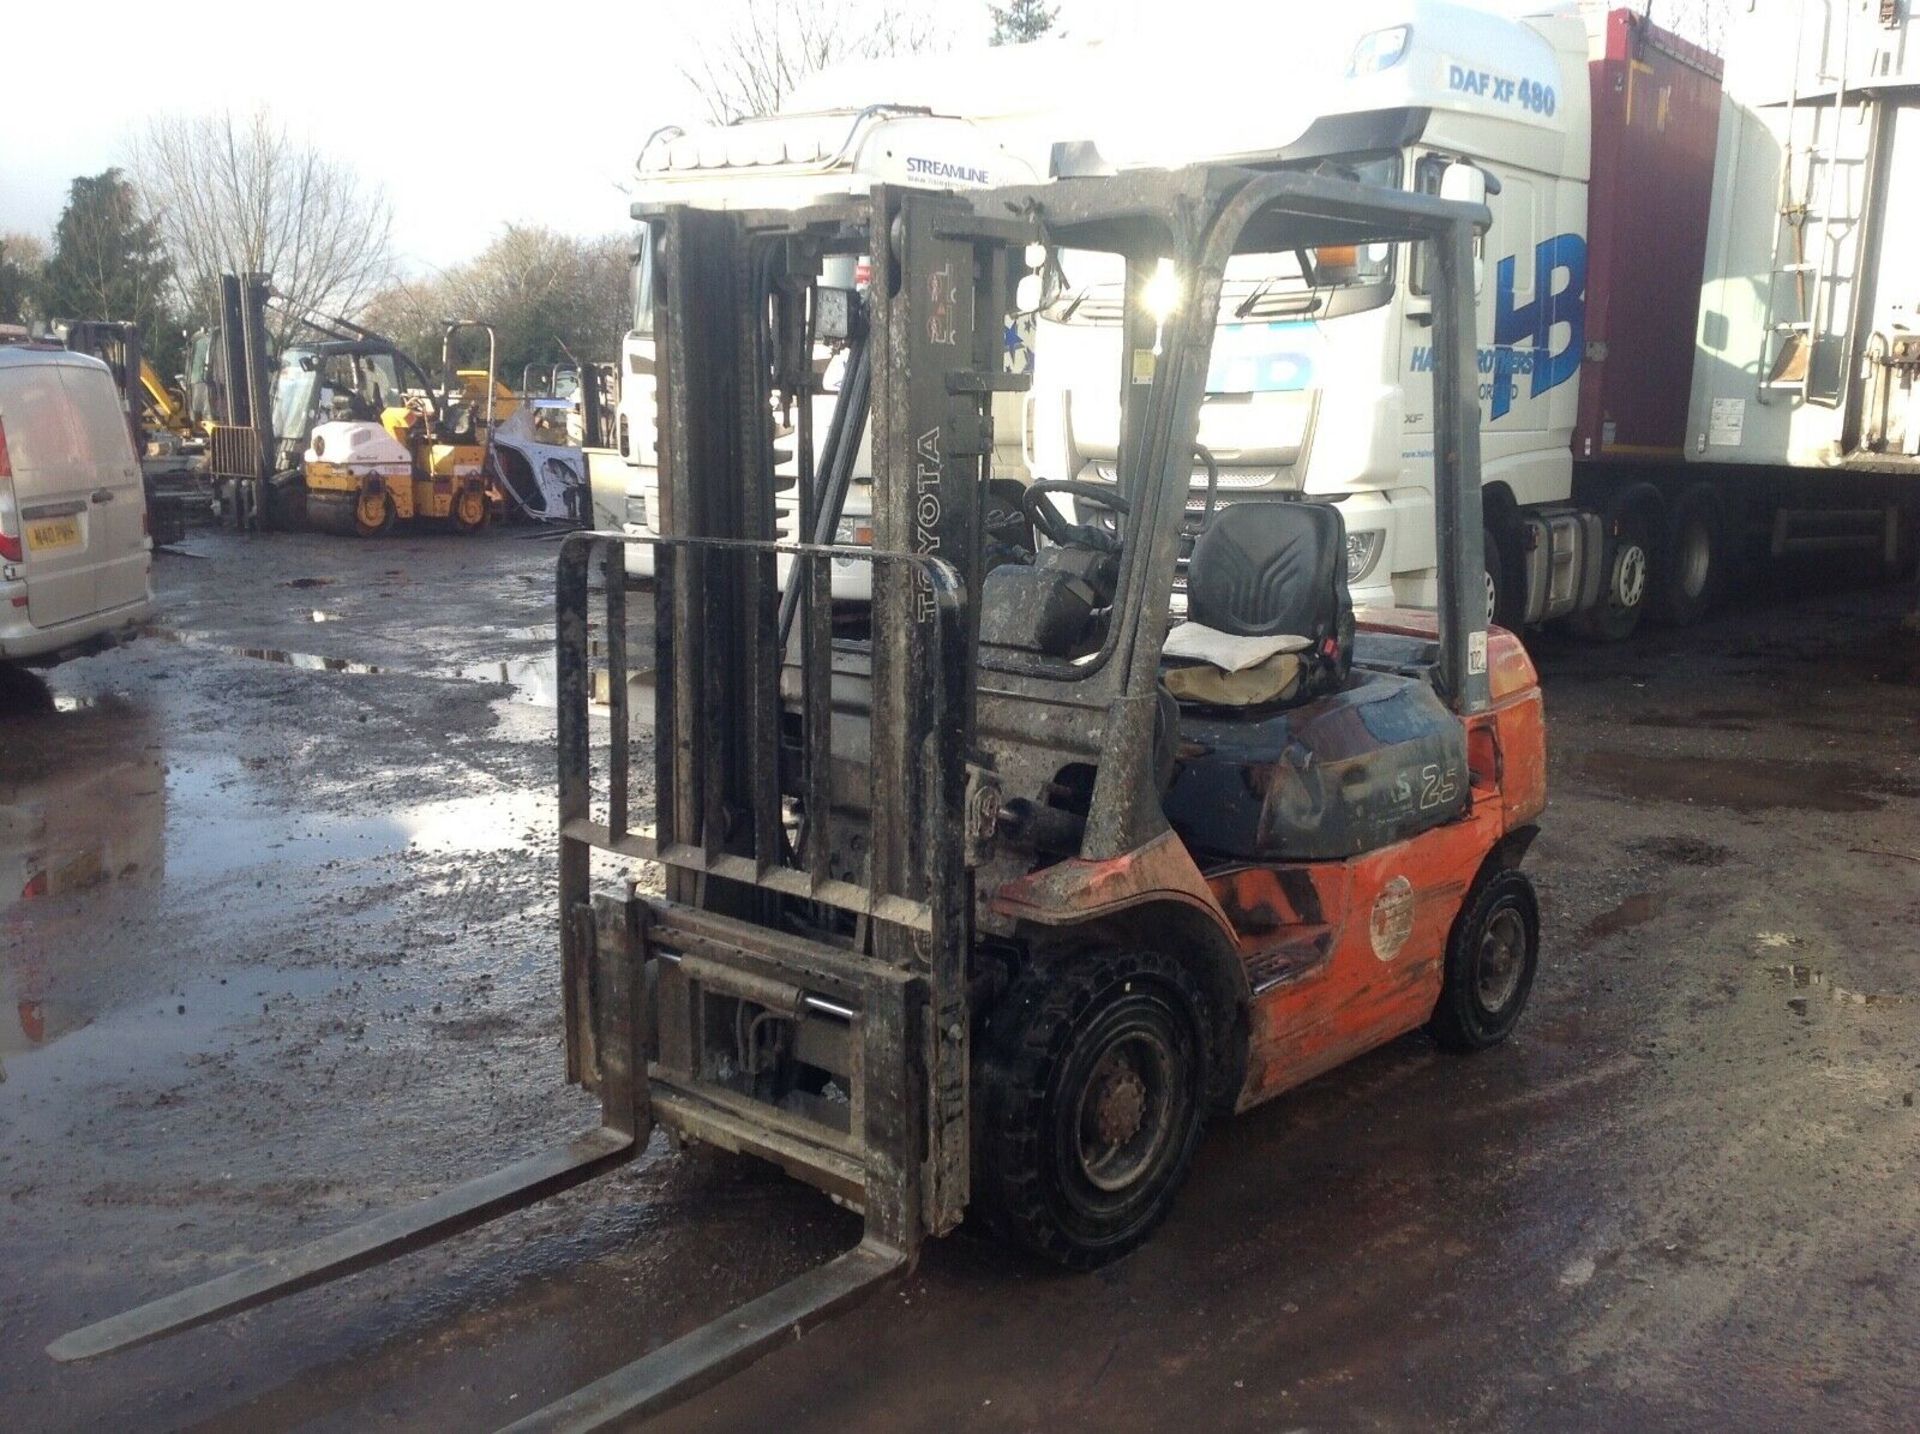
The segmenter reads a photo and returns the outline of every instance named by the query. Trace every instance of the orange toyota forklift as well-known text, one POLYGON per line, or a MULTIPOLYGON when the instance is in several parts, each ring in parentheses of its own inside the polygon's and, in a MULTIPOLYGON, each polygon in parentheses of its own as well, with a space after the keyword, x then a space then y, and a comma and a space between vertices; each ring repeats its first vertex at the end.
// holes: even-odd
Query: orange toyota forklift
POLYGON ((55 1358, 82 1359, 167 1334, 379 1262, 588 1178, 635 1156, 653 1128, 771 1161, 864 1214, 864 1239, 848 1252, 527 1417, 516 1429, 591 1429, 663 1410, 909 1269, 922 1243, 968 1218, 1046 1259, 1090 1268, 1136 1247, 1171 1209, 1206 1118, 1253 1106, 1363 1051, 1425 1026, 1448 1048, 1482 1048, 1512 1031, 1535 975, 1540 915, 1520 863, 1545 803, 1544 721, 1535 675, 1518 640, 1487 625, 1482 562, 1472 240, 1489 220, 1473 170, 1450 176, 1442 199, 1309 174, 1205 168, 1089 177, 952 196, 886 186, 793 211, 647 211, 657 281, 663 522, 650 597, 629 591, 625 537, 576 533, 562 545, 559 576, 560 962, 569 1076, 600 1094, 602 1123, 543 1155, 55 1341, 55 1358), (1219 502, 1194 447, 1224 273, 1231 256, 1375 244, 1426 245, 1433 284, 1437 612, 1353 612, 1338 506, 1302 501, 1219 502), (1056 279, 1088 250, 1118 256, 1126 268, 1119 475, 1115 484, 1036 482, 1025 498, 1030 544, 987 539, 992 393, 1025 383, 1001 364, 1003 327, 1024 289, 1056 279), (802 533, 834 533, 864 430, 872 427, 873 547, 776 542, 776 415, 793 415, 802 533), (654 811, 639 809, 627 664, 635 617, 652 621, 654 811), (869 635, 836 629, 828 570, 838 560, 874 565, 869 635), (819 346, 845 347, 849 380, 822 435, 811 425, 819 346), (662 869, 664 892, 593 888, 609 865, 662 869), (871 257, 873 282, 857 294, 822 284, 845 257, 871 257), (609 693, 609 727, 590 723, 588 694, 609 693))

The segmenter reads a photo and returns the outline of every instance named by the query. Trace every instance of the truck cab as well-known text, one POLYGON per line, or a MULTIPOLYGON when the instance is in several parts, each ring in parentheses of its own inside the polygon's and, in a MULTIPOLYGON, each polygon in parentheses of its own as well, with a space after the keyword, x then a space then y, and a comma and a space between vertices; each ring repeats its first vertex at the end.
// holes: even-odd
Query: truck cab
MULTIPOLYGON (((1024 56, 1001 79, 1009 99, 979 106, 996 113, 962 118, 933 104, 852 104, 842 94, 910 91, 924 99, 942 71, 952 68, 950 57, 918 57, 866 65, 819 77, 785 113, 687 132, 674 126, 652 135, 639 156, 634 211, 663 203, 690 203, 715 208, 794 208, 867 192, 875 183, 949 191, 1043 179, 1046 126, 1034 123, 1021 77, 1034 70, 1035 56, 1024 56)), ((631 264, 631 323, 622 347, 616 442, 628 465, 624 526, 637 536, 661 532, 657 444, 654 255, 647 224, 638 224, 631 264)), ((833 534, 800 534, 797 498, 791 480, 776 497, 780 533, 785 541, 824 539, 846 546, 872 542, 870 433, 862 431, 853 465, 854 483, 833 534)), ((1026 477, 1020 395, 996 395, 994 473, 1009 512, 1026 477)), ((814 399, 813 431, 823 439, 846 371, 846 347, 822 344, 815 353, 826 389, 814 399)), ((851 560, 835 563, 831 590, 842 601, 863 602, 871 595, 869 565, 851 560)), ((797 475, 797 425, 788 414, 775 426, 776 462, 789 481, 797 475)), ((1007 365, 1018 370, 1030 362, 1029 323, 1009 326, 1007 365)), ((844 272, 832 277, 843 289, 864 287, 867 265, 839 261, 844 272)), ((637 543, 629 554, 630 572, 651 574, 653 547, 637 543)))
MULTIPOLYGON (((1414 0, 1317 15, 1314 44, 1286 45, 1295 17, 1277 8, 1235 43, 1267 56, 1275 82, 1245 92, 1229 83, 1192 135, 1120 115, 1104 116, 1093 136, 1103 159, 1122 168, 1211 159, 1348 178, 1383 188, 1439 194, 1447 170, 1462 161, 1486 176, 1475 188, 1495 216, 1477 263, 1484 474, 1490 515, 1567 500, 1583 329, 1588 148, 1587 28, 1570 12, 1515 20, 1462 4, 1414 0)), ((1348 579, 1358 605, 1433 606, 1436 594, 1432 530, 1432 315, 1426 274, 1403 246, 1237 257, 1227 273, 1199 438, 1217 464, 1220 500, 1288 495, 1338 503, 1346 522, 1348 579)), ((1069 261, 1037 319, 1030 456, 1040 476, 1111 482, 1118 441, 1118 405, 1104 378, 1122 361, 1114 276, 1069 261)), ((1489 587, 1513 582, 1518 544, 1490 544, 1489 587)), ((1198 527, 1209 473, 1196 461, 1189 527, 1198 527)))

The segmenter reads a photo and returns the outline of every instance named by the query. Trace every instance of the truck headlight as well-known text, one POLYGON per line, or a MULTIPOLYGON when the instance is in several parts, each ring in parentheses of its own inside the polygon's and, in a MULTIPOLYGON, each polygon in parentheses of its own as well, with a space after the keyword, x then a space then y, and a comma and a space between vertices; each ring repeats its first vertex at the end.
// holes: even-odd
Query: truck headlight
POLYGON ((648 507, 645 493, 628 495, 626 507, 626 521, 629 526, 644 528, 648 525, 648 507))
POLYGON ((1349 532, 1346 536, 1347 579, 1350 584, 1357 583, 1369 576, 1377 565, 1384 547, 1384 530, 1371 529, 1349 532))

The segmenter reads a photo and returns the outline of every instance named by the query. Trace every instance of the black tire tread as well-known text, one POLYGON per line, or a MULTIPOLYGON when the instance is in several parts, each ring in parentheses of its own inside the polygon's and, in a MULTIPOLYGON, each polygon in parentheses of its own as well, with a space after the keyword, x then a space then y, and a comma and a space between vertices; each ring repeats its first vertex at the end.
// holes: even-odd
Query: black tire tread
POLYGON ((1610 589, 1619 536, 1630 534, 1638 541, 1650 564, 1655 565, 1649 575, 1651 582, 1639 606, 1623 617, 1611 608, 1604 593, 1600 605, 1593 609, 1577 613, 1569 621, 1572 631, 1587 641, 1604 644, 1625 642, 1638 631, 1656 603, 1659 584, 1659 555, 1663 546, 1656 541, 1657 526, 1639 511, 1630 508, 1612 520, 1622 533, 1607 540, 1603 555, 1607 570, 1605 586, 1610 589))
POLYGON ((1030 962, 988 1016, 977 1069, 973 1195, 975 1212, 991 1232, 1009 1243, 1075 1270, 1095 1269, 1139 1246, 1163 1220, 1189 1168, 1206 1112, 1209 1065, 1207 1004, 1197 982, 1178 962, 1153 952, 1099 948, 1067 953, 1050 960, 1030 962), (1139 978, 1161 982, 1183 997, 1192 1012, 1196 1059, 1193 1118, 1162 1201, 1147 1221, 1122 1241, 1091 1251, 1077 1244, 1055 1219, 1047 1197, 1046 1106, 1049 1079, 1057 1063, 1066 1055, 1073 1032, 1098 1000, 1116 986, 1139 978))
POLYGON ((1652 619, 1664 627, 1687 627, 1702 621, 1718 604, 1728 568, 1728 520, 1718 492, 1709 484, 1699 484, 1683 493, 1670 509, 1659 551, 1657 579, 1650 601, 1652 619), (1680 587, 1676 570, 1687 517, 1694 507, 1703 507, 1713 528, 1716 544, 1705 588, 1697 597, 1688 597, 1680 587))
POLYGON ((1497 610, 1489 615, 1490 623, 1518 634, 1524 625, 1524 566, 1517 556, 1518 540, 1512 522, 1489 519, 1485 527, 1483 541, 1484 562, 1492 573, 1495 581, 1497 610))
POLYGON ((1487 1048, 1506 1039, 1527 1002, 1537 967, 1539 928, 1538 902, 1530 880, 1517 868, 1493 867, 1480 874, 1463 903, 1449 936, 1445 960, 1443 986, 1429 1023, 1429 1030, 1441 1048, 1459 1052, 1471 1052, 1487 1048), (1517 993, 1513 1018, 1495 1033, 1484 1029, 1469 984, 1473 951, 1495 907, 1512 896, 1525 904, 1534 960, 1517 993))

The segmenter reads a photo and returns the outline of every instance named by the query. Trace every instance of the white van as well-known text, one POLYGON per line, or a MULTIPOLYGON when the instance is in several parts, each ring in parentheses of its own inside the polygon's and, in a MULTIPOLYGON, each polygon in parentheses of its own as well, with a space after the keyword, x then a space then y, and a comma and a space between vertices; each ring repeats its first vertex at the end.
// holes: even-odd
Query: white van
POLYGON ((38 344, 0 344, 0 661, 48 665, 110 644, 143 624, 152 613, 151 552, 141 471, 120 399, 106 365, 93 358, 38 344))

